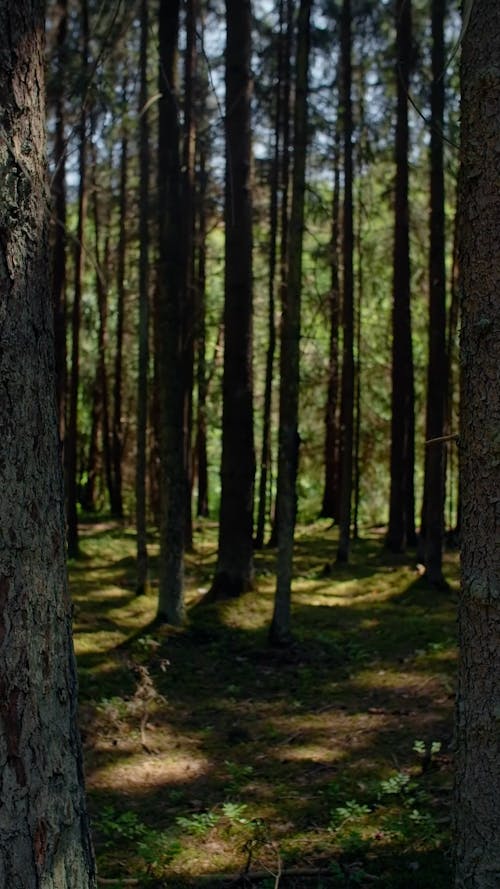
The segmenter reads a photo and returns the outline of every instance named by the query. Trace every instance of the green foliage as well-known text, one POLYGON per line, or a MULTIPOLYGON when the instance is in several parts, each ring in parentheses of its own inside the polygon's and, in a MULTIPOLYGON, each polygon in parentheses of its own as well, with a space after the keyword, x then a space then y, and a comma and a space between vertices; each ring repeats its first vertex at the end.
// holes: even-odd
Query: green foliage
POLYGON ((219 820, 219 816, 213 812, 209 811, 201 813, 194 813, 188 816, 178 816, 176 819, 177 826, 188 833, 198 836, 205 836, 210 830, 216 826, 219 820))
POLYGON ((253 774, 253 766, 246 764, 242 764, 226 760, 225 765, 230 777, 230 780, 225 787, 225 792, 230 793, 236 793, 246 784, 253 774))
POLYGON ((231 821, 237 822, 241 824, 248 824, 248 819, 242 816, 247 808, 246 804, 230 802, 225 802, 222 806, 222 812, 224 817, 231 821))
POLYGON ((131 811, 119 812, 111 805, 103 807, 103 808, 94 820, 96 828, 105 839, 105 846, 110 847, 116 843, 128 842, 134 840, 141 839, 148 834, 148 829, 141 821, 135 812, 131 811))
POLYGON ((366 815, 369 815, 371 811, 369 806, 359 803, 355 800, 349 800, 342 806, 340 806, 335 809, 330 822, 330 827, 334 829, 348 821, 361 818, 366 815))

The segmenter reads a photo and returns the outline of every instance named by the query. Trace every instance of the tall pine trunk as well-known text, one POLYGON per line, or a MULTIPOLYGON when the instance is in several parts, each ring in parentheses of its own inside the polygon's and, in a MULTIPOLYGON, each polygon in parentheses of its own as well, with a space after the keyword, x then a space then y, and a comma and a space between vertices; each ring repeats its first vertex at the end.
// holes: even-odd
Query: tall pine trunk
POLYGON ((290 224, 288 244, 288 266, 287 285, 282 304, 280 367, 279 447, 278 457, 277 512, 279 517, 277 533, 278 548, 276 589, 273 615, 270 631, 270 641, 274 644, 286 644, 290 639, 291 586, 293 565, 293 548, 296 514, 296 483, 299 453, 298 413, 301 313, 302 257, 304 222, 304 202, 307 144, 307 111, 311 0, 301 0, 298 17, 294 125, 294 151, 290 224))
MULTIPOLYGON (((78 401, 80 374, 80 338, 81 306, 84 260, 84 230, 87 208, 87 125, 86 88, 82 92, 78 129, 79 144, 78 161, 79 184, 78 189, 78 217, 75 246, 74 267, 74 285, 71 330, 71 372, 69 392, 69 414, 66 443, 67 505, 67 518, 68 552, 71 558, 78 556, 79 547, 77 507, 78 499, 78 401)), ((89 26, 87 2, 82 0, 81 13, 81 29, 82 53, 81 74, 85 86, 88 75, 89 61, 89 26)))
POLYGON ((224 362, 220 517, 217 567, 209 597, 214 599, 239 596, 254 585, 253 548, 253 503, 255 464, 253 430, 252 309, 252 196, 251 173, 251 31, 252 17, 250 0, 226 0, 227 33, 226 52, 226 120, 225 242, 224 362))
POLYGON ((339 500, 338 494, 339 474, 339 420, 338 413, 339 391, 339 338, 341 303, 339 277, 339 233, 340 211, 340 126, 337 120, 334 149, 334 168, 330 249, 329 335, 328 375, 325 414, 325 431, 324 462, 325 472, 321 516, 338 520, 339 500))
POLYGON ((120 156, 119 229, 117 270, 116 282, 117 286, 116 321, 112 424, 111 449, 112 471, 112 486, 110 492, 110 504, 112 516, 123 518, 122 473, 123 439, 122 404, 123 372, 123 339, 126 289, 127 225, 128 204, 127 195, 128 169, 128 137, 126 116, 127 104, 127 77, 125 77, 122 87, 122 111, 124 118, 122 125, 120 156))
POLYGON ((409 142, 408 119, 408 96, 412 45, 411 0, 396 0, 396 52, 397 112, 395 146, 396 180, 395 185, 395 219, 393 261, 392 382, 391 417, 390 486, 389 524, 386 545, 393 552, 402 552, 407 546, 415 543, 414 492, 414 393, 410 293, 409 203, 408 198, 408 156, 409 142))
POLYGON ((45 161, 44 55, 43 51, 44 3, 24 0, 0 0, 0 117, 2 121, 0 195, 0 378, 3 386, 0 401, 0 464, 3 473, 0 506, 0 760, 2 764, 2 796, 0 810, 0 885, 6 889, 95 889, 96 877, 84 797, 82 753, 77 724, 77 677, 71 637, 71 607, 66 578, 63 480, 57 427, 53 315, 48 269, 47 192, 45 161))
MULTIPOLYGON (((290 175, 292 110, 291 106, 292 84, 292 58, 294 46, 294 0, 285 0, 286 24, 284 47, 283 74, 283 101, 282 142, 279 185, 281 194, 279 213, 280 245, 279 250, 279 296, 281 305, 285 302, 288 283, 288 256, 290 175)), ((277 545, 277 540, 279 520, 277 504, 276 500, 270 537, 267 545, 273 547, 277 545)))
POLYGON ((263 547, 268 506, 268 479, 270 475, 272 455, 271 444, 272 399, 275 351, 276 351, 275 294, 277 258, 277 245, 279 214, 279 190, 280 154, 283 108, 285 32, 284 17, 284 0, 280 0, 279 9, 279 33, 277 86, 274 113, 274 153, 272 163, 270 182, 268 284, 268 342, 266 356, 262 438, 257 520, 255 538, 255 547, 259 549, 263 547))
POLYGON ((185 254, 183 243, 179 244, 179 225, 182 204, 180 150, 180 128, 178 116, 177 71, 179 16, 179 0, 160 0, 159 15, 159 86, 162 94, 159 103, 159 162, 158 166, 159 226, 159 266, 156 347, 159 351, 157 355, 160 407, 161 516, 160 543, 160 579, 158 609, 158 619, 174 625, 180 624, 184 617, 184 561, 187 485, 185 459, 185 382, 183 346, 183 309, 182 304, 185 254))
POLYGON ((139 116, 139 156, 140 174, 139 197, 139 308, 138 355, 136 465, 135 490, 136 496, 136 593, 140 595, 146 593, 148 572, 146 486, 148 398, 149 336, 149 188, 150 165, 147 68, 149 23, 148 8, 148 0, 141 0, 140 77, 139 116))
POLYGON ((500 304, 499 297, 500 265, 499 241, 500 221, 500 194, 498 183, 500 132, 500 6, 496 0, 469 4, 470 17, 463 36, 461 71, 462 100, 461 167, 459 186, 459 217, 461 296, 461 384, 460 455, 462 514, 461 557, 461 593, 459 605, 459 677, 456 720, 455 843, 455 889, 495 889, 499 886, 500 860, 499 678, 500 674, 500 496, 499 477, 500 453, 500 304))
MULTIPOLYGON (((430 138, 430 245, 429 268, 429 330, 426 421, 426 442, 444 435, 447 376, 446 337, 445 213, 445 196, 443 154, 444 102, 445 98, 444 77, 445 60, 444 45, 444 20, 446 3, 442 0, 432 0, 432 72, 430 138)), ((446 586, 442 571, 442 561, 444 530, 446 447, 444 443, 427 443, 425 458, 423 525, 422 530, 426 578, 433 585, 440 588, 446 586)))
POLYGON ((340 466, 339 539, 337 553, 337 562, 342 563, 347 562, 349 558, 351 527, 351 510, 353 475, 354 399, 354 289, 353 266, 354 235, 353 224, 353 186, 352 109, 351 86, 352 82, 351 35, 351 0, 343 0, 341 23, 342 91, 342 116, 344 139, 344 191, 343 214, 343 280, 342 325, 343 330, 342 347, 342 368, 340 422, 341 433, 340 452, 340 466))
POLYGON ((186 44, 184 58, 184 111, 183 134, 182 179, 182 209, 184 253, 183 310, 184 418, 185 463, 187 480, 186 499, 185 548, 191 551, 193 544, 192 499, 194 456, 192 444, 194 361, 196 321, 195 316, 195 263, 194 259, 195 173, 196 129, 194 109, 194 95, 196 64, 196 29, 198 12, 196 0, 186 0, 185 15, 186 44))

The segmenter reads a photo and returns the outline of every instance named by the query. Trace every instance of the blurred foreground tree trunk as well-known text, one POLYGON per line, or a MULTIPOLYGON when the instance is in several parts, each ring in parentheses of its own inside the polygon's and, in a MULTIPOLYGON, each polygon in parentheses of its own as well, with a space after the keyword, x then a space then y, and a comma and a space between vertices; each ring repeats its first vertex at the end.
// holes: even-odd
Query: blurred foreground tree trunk
POLYGON ((71 606, 66 582, 64 500, 57 420, 54 353, 53 312, 48 270, 48 191, 46 187, 43 31, 44 3, 24 0, 0 0, 0 35, 0 162, 0 378, 3 386, 0 401, 0 484, 0 760, 2 764, 2 795, 0 811, 0 885, 6 889, 94 889, 96 878, 84 797, 82 756, 76 717, 77 691, 76 671, 71 638, 71 606))
POLYGON ((455 889, 497 889, 500 878, 500 789, 499 744, 500 707, 499 690, 500 662, 500 492, 499 477, 500 455, 500 243, 500 191, 498 185, 500 130, 500 6, 496 0, 484 0, 469 5, 470 21, 465 20, 461 68, 462 106, 462 144, 459 192, 459 226, 461 290, 461 398, 460 453, 462 514, 461 593, 459 608, 459 681, 456 718, 455 845, 455 889))

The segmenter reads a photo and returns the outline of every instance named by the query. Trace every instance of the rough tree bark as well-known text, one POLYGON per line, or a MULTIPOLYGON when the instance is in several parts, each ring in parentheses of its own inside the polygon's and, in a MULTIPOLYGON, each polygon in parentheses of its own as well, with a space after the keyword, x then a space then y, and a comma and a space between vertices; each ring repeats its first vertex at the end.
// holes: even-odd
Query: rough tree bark
POLYGON ((484 0, 470 4, 470 18, 463 37, 461 74, 462 96, 462 141, 459 198, 459 224, 461 284, 461 389, 460 456, 462 513, 461 590, 459 609, 459 678, 456 731, 455 850, 455 889, 496 889, 500 884, 500 780, 499 755, 500 706, 499 687, 500 665, 500 395, 500 253, 499 249, 500 213, 500 191, 498 185, 500 133, 500 6, 496 0, 484 0))
POLYGON ((48 198, 44 162, 43 3, 25 0, 1 0, 0 7, 0 360, 1 395, 0 400, 0 621, 0 886, 12 889, 91 889, 97 885, 84 798, 81 750, 76 717, 76 674, 71 638, 71 608, 66 581, 63 479, 59 448, 55 390, 53 311, 48 277, 47 222, 48 198))

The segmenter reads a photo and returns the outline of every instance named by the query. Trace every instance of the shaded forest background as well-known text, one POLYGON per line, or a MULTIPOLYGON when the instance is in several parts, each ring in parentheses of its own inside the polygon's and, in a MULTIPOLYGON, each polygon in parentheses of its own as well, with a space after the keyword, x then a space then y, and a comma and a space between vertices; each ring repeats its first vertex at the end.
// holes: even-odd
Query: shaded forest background
MULTIPOLYGON (((209 2, 109 4, 61 2, 49 7, 48 45, 50 154, 54 202, 53 241, 60 433, 64 443, 70 556, 78 555, 78 515, 102 511, 137 522, 137 592, 147 585, 146 528, 161 527, 159 616, 174 623, 182 621, 182 553, 191 547, 194 522, 222 517, 213 595, 233 595, 252 585, 252 547, 278 542, 278 587, 290 596, 290 548, 296 511, 301 522, 324 516, 340 525, 340 544, 331 561, 349 558, 349 541, 367 526, 389 525, 385 543, 394 553, 419 543, 418 559, 435 585, 443 585, 441 554, 445 529, 457 530, 458 485, 455 442, 457 402, 457 295, 455 261, 455 184, 457 168, 458 82, 455 52, 460 26, 455 4, 342 2, 227 4, 209 2), (444 436, 450 439, 426 448, 425 441, 444 436)), ((277 636, 288 636, 287 618, 278 618, 277 636)))

